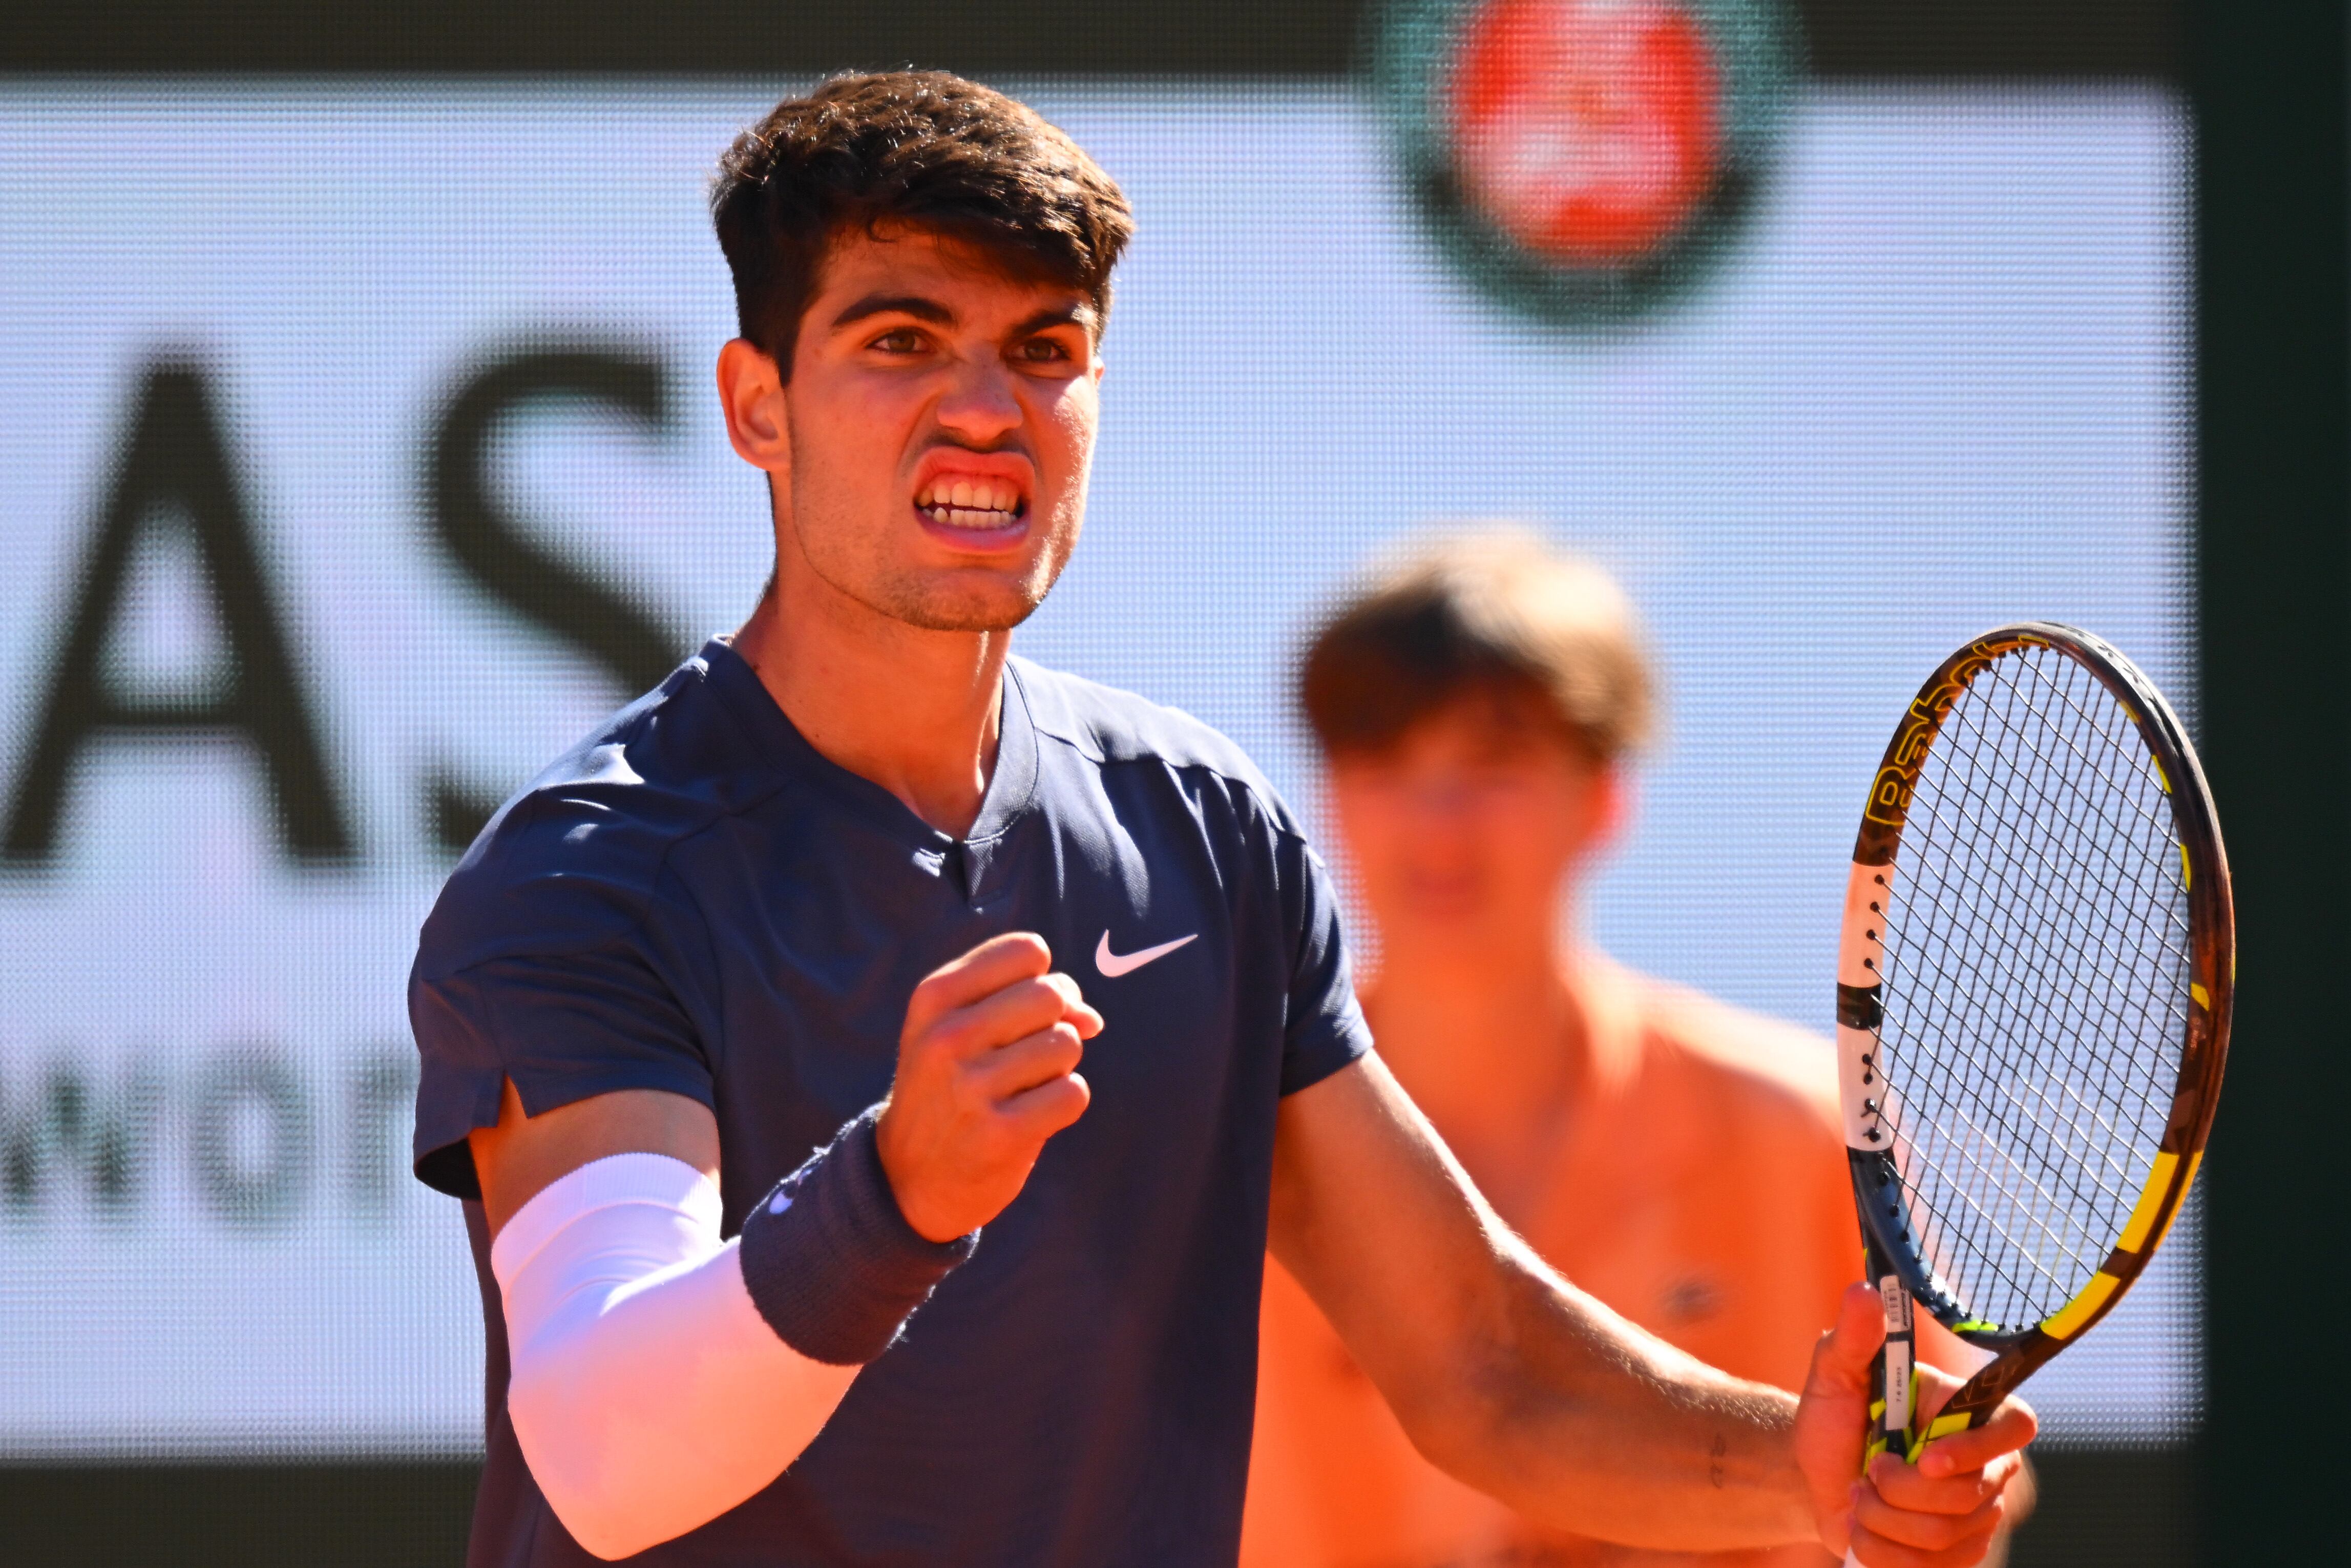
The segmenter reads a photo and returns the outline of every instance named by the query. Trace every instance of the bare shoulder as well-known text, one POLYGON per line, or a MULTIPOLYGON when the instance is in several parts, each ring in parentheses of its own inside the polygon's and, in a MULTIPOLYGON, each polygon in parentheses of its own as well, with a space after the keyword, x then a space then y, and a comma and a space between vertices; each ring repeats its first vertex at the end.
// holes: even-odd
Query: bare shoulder
POLYGON ((1729 1004, 1691 988, 1629 971, 1621 971, 1653 1048, 1668 1049, 1713 1082, 1722 1094, 1746 1114, 1769 1118, 1843 1143, 1833 1043, 1823 1036, 1797 1025, 1729 1004))

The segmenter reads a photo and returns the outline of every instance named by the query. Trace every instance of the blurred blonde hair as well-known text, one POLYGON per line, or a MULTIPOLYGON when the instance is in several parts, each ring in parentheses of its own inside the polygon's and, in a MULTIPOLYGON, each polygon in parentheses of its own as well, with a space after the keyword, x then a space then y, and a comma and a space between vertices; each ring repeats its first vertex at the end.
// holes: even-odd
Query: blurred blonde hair
POLYGON ((1587 559, 1554 549, 1523 526, 1485 526, 1426 539, 1376 570, 1367 583, 1324 621, 1311 641, 1299 671, 1298 698, 1325 753, 1383 749, 1426 715, 1468 694, 1531 697, 1596 760, 1615 761, 1649 741, 1656 716, 1653 677, 1635 611, 1614 578, 1587 559))

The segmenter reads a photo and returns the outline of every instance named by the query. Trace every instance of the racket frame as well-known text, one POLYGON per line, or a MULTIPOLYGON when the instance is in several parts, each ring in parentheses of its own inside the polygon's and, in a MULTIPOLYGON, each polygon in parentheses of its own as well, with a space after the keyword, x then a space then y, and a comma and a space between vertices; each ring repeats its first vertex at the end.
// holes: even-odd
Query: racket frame
POLYGON ((1914 1463, 1928 1441, 1970 1427, 2026 1378, 2107 1314, 2135 1283, 2179 1215, 2206 1145, 2225 1064, 2233 998, 2234 939, 2230 873, 2208 785, 2184 727, 2153 684, 2121 653, 2093 634, 2058 623, 2032 622, 1990 631, 1950 655, 1922 685, 1884 753, 1857 834, 1840 945, 1837 1021, 1849 1162, 1871 1281, 1886 1302, 1889 1342, 1877 1359, 1868 1460, 1890 1447, 1914 1463), (2120 704, 2153 760, 2172 810, 2188 894, 2190 989, 2179 1075, 2158 1154, 2118 1242, 2092 1279, 2066 1304, 2032 1325, 1996 1325, 1971 1320, 1955 1291, 1937 1274, 1915 1229, 1881 1113, 1884 1081, 1876 1071, 1884 1014, 1880 906, 1888 891, 1918 775, 1954 703, 1998 658, 2028 648, 2051 648, 2086 669, 2120 704), (1993 1354, 1924 1428, 1917 1425, 1913 1303, 1962 1340, 1993 1354))

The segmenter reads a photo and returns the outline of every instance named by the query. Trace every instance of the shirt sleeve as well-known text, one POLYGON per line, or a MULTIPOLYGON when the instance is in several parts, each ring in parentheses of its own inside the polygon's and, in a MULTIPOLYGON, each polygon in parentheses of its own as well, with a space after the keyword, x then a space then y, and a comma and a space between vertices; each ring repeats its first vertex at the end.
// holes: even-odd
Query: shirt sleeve
POLYGON ((426 1185, 464 1198, 480 1197, 465 1134, 496 1123, 504 1082, 512 1081, 528 1115, 620 1089, 652 1089, 682 1094, 715 1108, 713 1073, 691 999, 700 988, 691 954, 691 915, 657 898, 658 872, 638 891, 626 875, 528 874, 470 877, 463 872, 450 883, 425 929, 409 987, 409 1011, 421 1061, 413 1151, 415 1173, 426 1185))
POLYGON ((1285 831, 1277 841, 1277 873, 1283 890, 1283 915, 1295 943, 1289 994, 1280 1090, 1284 1096, 1308 1087, 1353 1062, 1372 1048, 1372 1037, 1354 991, 1332 876, 1322 860, 1303 840, 1285 831))

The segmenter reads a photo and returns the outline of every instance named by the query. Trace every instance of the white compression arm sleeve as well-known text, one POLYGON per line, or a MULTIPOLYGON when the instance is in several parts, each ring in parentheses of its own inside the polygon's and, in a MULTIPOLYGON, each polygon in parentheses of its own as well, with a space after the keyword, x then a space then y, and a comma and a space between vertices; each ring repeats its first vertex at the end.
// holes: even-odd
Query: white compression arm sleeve
POLYGON ((653 1154, 627 1154, 593 1161, 533 1196, 496 1237, 491 1267, 501 1289, 511 1360, 507 1405, 522 1454, 551 1509, 581 1546, 601 1559, 622 1558, 688 1531, 744 1501, 778 1477, 823 1427, 860 1369, 812 1361, 780 1340, 755 1305, 743 1281, 738 1243, 719 1240, 721 1196, 708 1179, 684 1162, 653 1154))

